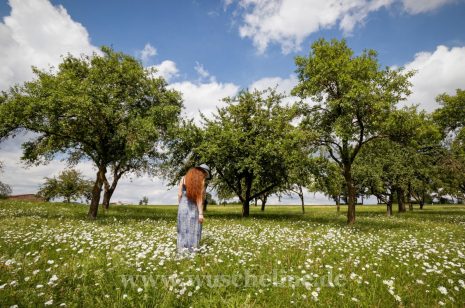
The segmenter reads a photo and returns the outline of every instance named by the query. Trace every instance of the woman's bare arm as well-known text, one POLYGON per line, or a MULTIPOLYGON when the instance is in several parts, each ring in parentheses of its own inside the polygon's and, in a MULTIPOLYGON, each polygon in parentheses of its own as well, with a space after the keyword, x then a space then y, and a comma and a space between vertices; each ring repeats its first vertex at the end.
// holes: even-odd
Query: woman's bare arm
POLYGON ((179 205, 182 195, 182 179, 183 181, 182 177, 179 183, 178 194, 178 203, 179 205))
MULTIPOLYGON (((203 206, 205 195, 205 190, 202 194, 202 197, 197 201, 197 205, 199 214, 199 222, 202 223, 203 223, 204 218, 203 215, 203 206)), ((205 181, 203 181, 203 185, 205 188, 205 181)))
POLYGON ((199 215, 203 215, 203 201, 201 202, 197 202, 197 204, 199 215))

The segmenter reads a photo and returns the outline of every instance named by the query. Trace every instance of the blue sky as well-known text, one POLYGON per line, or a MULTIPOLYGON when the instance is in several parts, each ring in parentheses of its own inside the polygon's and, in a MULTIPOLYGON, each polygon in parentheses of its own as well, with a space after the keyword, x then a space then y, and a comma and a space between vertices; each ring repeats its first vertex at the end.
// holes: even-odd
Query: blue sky
MULTIPOLYGON (((385 65, 401 65, 411 60, 418 51, 434 51, 437 45, 456 46, 465 46, 465 3, 457 1, 445 4, 431 11, 414 15, 406 13, 398 4, 372 12, 350 33, 346 34, 339 30, 338 25, 310 34, 302 44, 302 50, 283 54, 278 43, 271 44, 264 54, 259 54, 249 38, 241 38, 237 30, 242 20, 236 4, 226 6, 223 1, 120 1, 69 1, 50 1, 55 5, 62 5, 74 21, 81 23, 88 30, 93 46, 110 45, 116 49, 134 55, 148 42, 157 49, 157 56, 150 60, 151 64, 167 59, 174 60, 182 74, 181 79, 196 79, 196 73, 194 68, 196 61, 200 63, 220 80, 226 82, 233 82, 244 88, 257 79, 268 76, 277 76, 286 77, 294 71, 294 56, 300 54, 307 54, 312 41, 320 37, 331 38, 346 37, 350 46, 358 53, 365 48, 372 48, 378 51, 380 60, 385 65)), ((2 16, 8 15, 11 7, 3 1, 0 12, 2 16)))
MULTIPOLYGON (((172 87, 183 93, 187 116, 198 117, 198 111, 213 112, 222 97, 235 94, 240 87, 261 88, 278 84, 281 91, 289 92, 296 83, 294 56, 308 54, 311 43, 318 38, 346 38, 350 47, 357 53, 366 48, 378 50, 381 65, 402 66, 419 71, 413 79, 413 94, 408 100, 430 111, 437 107, 433 97, 442 92, 452 93, 457 88, 465 88, 465 0, 354 0, 348 1, 324 0, 305 0, 139 1, 11 0, 0 2, 0 14, 3 18, 0 27, 0 90, 32 78, 29 66, 45 67, 58 64, 63 53, 90 53, 102 45, 108 45, 119 51, 141 58, 146 66, 156 66, 172 87)), ((16 193, 34 192, 44 176, 52 176, 65 167, 62 163, 27 169, 19 163, 20 145, 27 136, 7 141, 0 145, 0 158, 5 164, 5 171, 0 180, 9 183, 16 193)), ((126 178, 114 197, 124 201, 138 201, 142 194, 160 203, 174 203, 175 197, 159 179, 134 179, 140 189, 134 196, 134 185, 126 178)), ((90 177, 93 173, 91 165, 83 163, 81 170, 90 177)), ((314 202, 321 203, 325 197, 315 195, 314 202)))

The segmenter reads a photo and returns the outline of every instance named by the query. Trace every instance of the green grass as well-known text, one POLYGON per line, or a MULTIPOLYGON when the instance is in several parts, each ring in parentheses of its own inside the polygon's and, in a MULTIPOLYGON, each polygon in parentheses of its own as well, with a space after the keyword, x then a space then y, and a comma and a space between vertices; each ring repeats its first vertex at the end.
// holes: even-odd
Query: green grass
POLYGON ((417 307, 434 306, 464 307, 465 300, 465 206, 449 205, 427 207, 387 218, 384 206, 357 206, 357 223, 353 226, 346 226, 345 207, 339 216, 333 206, 306 206, 306 213, 302 214, 299 206, 268 206, 264 212, 252 205, 250 218, 241 218, 239 206, 210 206, 205 215, 200 253, 193 258, 175 259, 177 206, 114 206, 106 213, 100 213, 96 221, 86 220, 87 206, 70 204, 0 201, 0 307, 22 306, 59 306, 64 303, 67 307, 114 307, 179 306, 207 307, 296 306, 369 307, 410 306, 417 307))

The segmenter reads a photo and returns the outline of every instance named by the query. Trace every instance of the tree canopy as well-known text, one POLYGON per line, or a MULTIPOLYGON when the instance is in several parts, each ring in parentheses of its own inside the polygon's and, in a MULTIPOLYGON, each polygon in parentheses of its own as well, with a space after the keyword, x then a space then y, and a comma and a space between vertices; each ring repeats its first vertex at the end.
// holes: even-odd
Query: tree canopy
POLYGON ((58 198, 63 198, 66 203, 80 199, 90 199, 93 183, 93 181, 84 178, 81 172, 72 169, 62 171, 57 177, 47 178, 49 177, 44 178, 45 182, 41 186, 38 195, 42 197, 47 201, 58 198))
MULTIPOLYGON (((0 199, 2 199, 8 197, 12 192, 11 188, 9 185, 2 182, 0 182, 0 199)), ((0 175, 3 171, 3 164, 0 160, 0 175)))
POLYGON ((140 62, 135 58, 102 46, 101 53, 88 56, 75 57, 69 54, 57 68, 46 71, 34 68, 35 79, 13 88, 6 103, 1 104, 1 123, 13 122, 10 126, 24 129, 37 133, 36 137, 23 144, 23 159, 28 162, 37 164, 49 161, 58 153, 65 154, 71 164, 83 159, 90 159, 98 170, 93 189, 89 217, 96 218, 102 185, 106 182, 107 168, 112 168, 116 182, 126 172, 141 170, 150 164, 156 163, 160 156, 160 148, 169 128, 178 122, 182 106, 181 96, 177 91, 167 89, 167 83, 162 77, 154 78, 152 71, 146 70, 140 62))
POLYGON ((249 216, 249 205, 251 200, 274 189, 288 180, 290 167, 290 159, 293 151, 298 150, 301 142, 300 135, 291 122, 298 115, 296 106, 287 106, 282 103, 283 96, 272 89, 261 91, 253 91, 243 90, 237 96, 225 98, 226 107, 219 108, 212 119, 203 118, 205 127, 201 143, 197 146, 194 152, 199 156, 201 161, 208 164, 214 171, 217 177, 217 183, 220 191, 229 191, 234 193, 240 200, 243 206, 242 215, 249 216))
POLYGON ((442 178, 445 189, 449 194, 456 195, 464 200, 465 196, 465 90, 457 89, 455 95, 442 94, 437 97, 437 102, 442 106, 433 113, 433 118, 443 130, 446 141, 446 146, 449 151, 448 155, 441 161, 443 169, 442 178))
POLYGON ((352 174, 352 166, 361 148, 367 143, 373 140, 384 136, 383 125, 398 102, 404 99, 410 92, 410 84, 408 80, 412 73, 403 73, 401 69, 395 70, 388 68, 381 68, 375 50, 366 50, 356 57, 344 40, 334 40, 328 41, 321 39, 313 43, 308 57, 299 56, 295 59, 299 81, 298 85, 293 89, 292 93, 302 98, 309 98, 315 103, 308 105, 306 117, 302 124, 305 129, 316 132, 317 136, 315 143, 324 146, 332 159, 337 163, 344 177, 348 192, 348 223, 353 223, 355 219, 355 189, 352 174))

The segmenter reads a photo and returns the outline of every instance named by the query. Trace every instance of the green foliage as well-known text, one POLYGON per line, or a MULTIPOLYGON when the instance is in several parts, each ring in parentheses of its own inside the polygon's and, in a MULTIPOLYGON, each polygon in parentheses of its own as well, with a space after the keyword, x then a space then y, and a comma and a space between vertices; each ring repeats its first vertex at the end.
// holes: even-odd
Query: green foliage
POLYGON ((147 196, 143 196, 143 198, 139 201, 139 205, 148 205, 148 201, 149 201, 147 196))
POLYGON ((246 207, 250 200, 287 182, 291 163, 289 158, 294 156, 293 151, 299 151, 301 136, 291 122, 297 115, 297 106, 283 106, 282 102, 283 96, 272 89, 251 92, 244 90, 234 97, 225 98, 226 107, 218 109, 213 119, 203 118, 205 127, 202 141, 193 151, 201 161, 207 163, 214 171, 217 176, 215 184, 224 196, 225 192, 235 193, 246 207))
POLYGON ((395 107, 396 103, 410 94, 408 78, 413 74, 410 72, 403 74, 401 70, 393 70, 389 68, 381 69, 376 58, 376 52, 372 50, 365 51, 359 56, 353 56, 353 52, 346 44, 345 40, 339 41, 333 39, 330 43, 321 38, 313 44, 311 54, 307 57, 296 57, 297 71, 300 83, 293 89, 292 93, 301 97, 312 99, 316 104, 308 106, 306 119, 303 123, 306 127, 318 133, 318 142, 338 151, 342 159, 347 159, 353 162, 360 147, 369 140, 380 136, 384 128, 383 124, 395 107))
POLYGON ((442 173, 440 174, 447 192, 458 197, 464 198, 465 194, 465 90, 457 89, 455 95, 442 94, 437 97, 437 101, 442 106, 433 113, 433 117, 443 130, 446 139, 449 152, 441 161, 442 173))
POLYGON ((89 195, 93 186, 93 182, 84 178, 80 172, 73 169, 62 171, 57 177, 47 178, 46 176, 44 184, 40 188, 38 195, 48 201, 58 198, 63 198, 65 202, 75 201, 83 198, 89 200, 89 195))
POLYGON ((2 182, 0 182, 0 199, 3 199, 8 197, 12 192, 12 191, 10 186, 2 182))
POLYGON ((389 139, 405 146, 409 146, 419 150, 427 150, 435 147, 439 147, 442 136, 440 129, 433 121, 431 115, 427 113, 423 110, 419 111, 417 105, 394 110, 386 120, 384 124, 384 130, 389 137, 389 139))
MULTIPOLYGON (((107 166, 115 171, 115 178, 119 178, 124 172, 138 172, 145 171, 158 163, 161 157, 160 147, 167 136, 167 131, 177 123, 182 107, 181 95, 177 92, 166 88, 167 84, 163 78, 153 78, 153 71, 147 70, 135 58, 102 46, 101 53, 77 58, 71 55, 66 56, 56 70, 42 71, 34 68, 35 79, 11 90, 9 99, 0 106, 2 118, 6 115, 12 119, 14 126, 38 133, 37 137, 23 144, 23 159, 30 164, 38 164, 50 161, 58 153, 65 153, 71 165, 82 159, 91 159, 99 171, 96 180, 96 188, 93 194, 100 194, 100 188, 104 180, 107 166)), ((93 217, 95 218, 99 195, 92 197, 93 217)))
POLYGON ((206 195, 205 202, 209 205, 216 205, 217 203, 215 199, 213 197, 211 193, 207 192, 206 195))
POLYGON ((18 126, 16 122, 14 117, 13 117, 8 113, 4 111, 3 110, 4 106, 8 103, 9 99, 9 97, 7 93, 1 90, 0 95, 0 142, 7 138, 8 137, 14 134, 14 133, 18 128, 18 126))
POLYGON ((377 138, 387 137, 385 130, 385 122, 395 108, 397 102, 404 99, 410 92, 409 88, 411 84, 408 79, 412 76, 412 72, 404 73, 401 69, 395 70, 388 68, 381 69, 374 50, 365 50, 359 56, 355 56, 344 40, 333 40, 329 42, 321 38, 313 43, 308 57, 295 57, 299 82, 291 93, 304 99, 309 97, 314 103, 305 107, 305 116, 301 126, 308 131, 314 132, 315 136, 314 143, 326 147, 325 151, 338 165, 345 179, 349 198, 348 222, 352 223, 355 219, 355 191, 351 168, 361 148, 367 143, 377 138))
POLYGON ((161 78, 152 78, 150 72, 146 71, 140 63, 131 57, 104 47, 102 56, 95 54, 91 57, 76 58, 70 55, 63 60, 56 73, 34 69, 36 80, 26 83, 21 87, 12 89, 12 102, 4 106, 6 111, 16 118, 22 127, 41 134, 37 139, 24 144, 24 159, 30 162, 40 162, 40 158, 50 159, 52 154, 62 151, 68 151, 70 160, 75 161, 84 156, 91 159, 97 164, 107 164, 122 160, 129 160, 151 152, 166 130, 177 118, 180 112, 181 104, 179 93, 166 89, 166 82, 161 78))
POLYGON ((417 202, 424 203, 427 197, 441 186, 438 174, 438 163, 444 152, 440 144, 442 136, 439 129, 432 121, 430 116, 423 111, 418 112, 416 107, 405 107, 393 111, 385 123, 385 132, 390 138, 377 139, 365 146, 361 151, 359 157, 354 166, 354 177, 358 185, 371 194, 376 196, 385 203, 391 197, 391 201, 397 189, 408 191, 408 195, 414 198, 417 202))
POLYGON ((436 98, 437 101, 442 107, 438 109, 434 112, 434 119, 440 124, 443 129, 447 132, 458 130, 458 135, 461 136, 465 134, 464 130, 465 128, 465 90, 457 89, 455 95, 449 95, 444 93, 440 95, 436 98))
MULTIPOLYGON (((12 192, 11 187, 8 185, 4 183, 0 182, 0 199, 3 199, 9 196, 12 192)), ((0 173, 4 172, 3 171, 3 164, 0 160, 0 173)))
POLYGON ((323 192, 327 196, 335 200, 339 200, 338 197, 344 194, 344 178, 338 165, 333 161, 327 158, 323 155, 316 157, 311 158, 311 168, 310 175, 311 173, 310 181, 307 187, 312 192, 323 192))
POLYGON ((195 150, 201 143, 204 137, 204 132, 202 128, 198 126, 191 120, 182 119, 179 124, 179 126, 174 127, 168 131, 170 138, 167 138, 166 145, 168 150, 166 153, 166 158, 162 163, 159 169, 159 173, 165 178, 168 179, 168 184, 172 186, 178 184, 180 178, 187 172, 190 167, 201 165, 201 160, 200 153, 195 150))
POLYGON ((434 119, 440 126, 443 130, 445 135, 449 135, 452 139, 450 146, 452 152, 456 155, 458 159, 465 161, 465 90, 457 89, 455 95, 440 94, 437 98, 438 103, 442 105, 442 107, 436 110, 433 114, 434 119))

